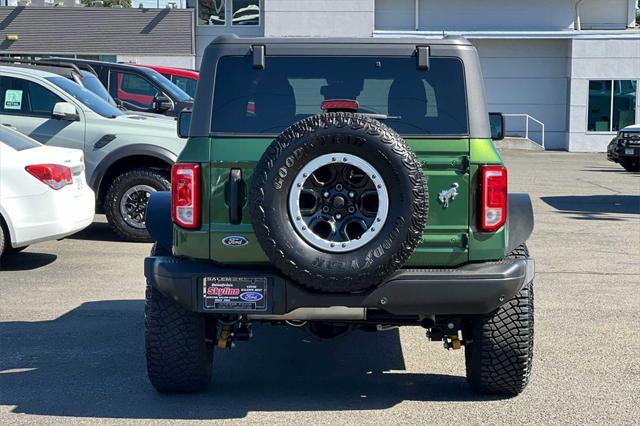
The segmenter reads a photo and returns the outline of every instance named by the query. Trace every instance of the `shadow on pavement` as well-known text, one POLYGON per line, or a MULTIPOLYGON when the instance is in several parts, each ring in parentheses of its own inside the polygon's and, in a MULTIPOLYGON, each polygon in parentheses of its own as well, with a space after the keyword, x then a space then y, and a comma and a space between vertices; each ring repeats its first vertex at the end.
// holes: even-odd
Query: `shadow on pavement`
POLYGON ((622 166, 612 166, 614 167, 600 168, 596 167, 592 167, 588 169, 584 169, 581 171, 590 172, 616 173, 623 175, 637 175, 637 173, 631 172, 626 171, 622 166))
POLYGON ((564 214, 573 215, 572 218, 580 220, 590 220, 621 221, 626 219, 615 215, 618 214, 640 214, 640 196, 634 195, 589 195, 585 196, 557 196, 541 197, 541 200, 564 214))
POLYGON ((77 233, 67 237, 67 239, 94 241, 123 242, 123 240, 119 238, 111 228, 108 223, 100 222, 93 222, 92 224, 83 230, 77 233))
POLYGON ((58 255, 46 253, 26 252, 21 252, 13 254, 8 254, 2 257, 0 261, 0 271, 27 271, 37 269, 48 265, 56 261, 58 255))
POLYGON ((311 340, 300 330, 289 327, 256 326, 253 340, 240 343, 233 351, 216 351, 214 380, 206 393, 191 395, 160 395, 153 390, 146 377, 143 338, 143 301, 124 300, 85 303, 55 320, 38 322, 3 322, 0 327, 0 405, 16 406, 13 412, 41 415, 83 417, 171 419, 219 419, 242 418, 252 411, 306 411, 384 409, 406 400, 466 401, 479 399, 468 387, 463 377, 406 373, 397 330, 379 333, 354 333, 329 342, 311 340))

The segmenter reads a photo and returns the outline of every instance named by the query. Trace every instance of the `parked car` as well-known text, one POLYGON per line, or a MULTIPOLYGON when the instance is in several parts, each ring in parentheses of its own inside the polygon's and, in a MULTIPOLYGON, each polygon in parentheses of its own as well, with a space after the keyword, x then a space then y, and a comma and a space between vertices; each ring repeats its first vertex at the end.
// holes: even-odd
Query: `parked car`
POLYGON ((186 93, 193 98, 195 96, 197 84, 199 78, 199 74, 197 71, 179 68, 151 65, 145 65, 141 64, 137 66, 149 68, 155 70, 171 81, 186 93))
POLYGON ((184 145, 184 141, 176 136, 176 121, 163 118, 156 118, 128 115, 84 88, 62 76, 34 69, 0 66, 0 124, 12 127, 44 144, 49 145, 83 149, 85 154, 86 172, 89 185, 96 193, 98 211, 105 213, 110 224, 122 238, 132 241, 147 241, 149 237, 145 225, 145 207, 150 193, 157 190, 167 190, 169 186, 169 169, 184 145))
POLYGON ((607 148, 607 160, 620 164, 626 170, 630 172, 640 172, 640 124, 634 124, 626 127, 619 131, 618 133, 609 144, 607 148))
POLYGON ((149 116, 159 118, 174 119, 174 117, 153 113, 139 111, 127 110, 121 103, 116 101, 109 93, 92 68, 80 69, 75 64, 69 63, 61 63, 54 61, 10 58, 0 58, 1 65, 25 68, 31 68, 49 72, 63 76, 71 80, 90 91, 107 102, 121 109, 125 114, 149 116))
POLYGON ((72 63, 85 70, 93 69, 100 80, 114 99, 127 110, 156 113, 175 117, 178 111, 191 106, 194 99, 164 76, 152 69, 128 64, 124 64, 68 58, 61 58, 53 57, 46 60, 67 63, 72 63))
POLYGON ((84 171, 83 152, 77 149, 51 147, 45 146, 30 138, 4 126, 0 126, 0 255, 18 252, 33 244, 44 241, 60 239, 83 229, 93 221, 95 201, 93 192, 86 183, 84 171))
POLYGON ((445 349, 464 349, 468 382, 476 392, 516 395, 523 391, 531 376, 534 327, 534 263, 525 244, 533 229, 532 204, 528 194, 507 193, 507 170, 491 139, 501 136, 503 120, 495 120, 492 135, 477 51, 467 40, 456 36, 439 39, 281 39, 219 36, 206 48, 193 111, 182 111, 178 117, 179 133, 189 137, 172 171, 172 191, 152 194, 147 219, 155 244, 144 268, 147 281, 145 319, 147 374, 159 392, 187 392, 205 389, 215 371, 213 352, 251 338, 253 322, 297 326, 321 338, 335 337, 352 330, 380 331, 399 326, 423 326, 430 340, 443 342, 445 349))

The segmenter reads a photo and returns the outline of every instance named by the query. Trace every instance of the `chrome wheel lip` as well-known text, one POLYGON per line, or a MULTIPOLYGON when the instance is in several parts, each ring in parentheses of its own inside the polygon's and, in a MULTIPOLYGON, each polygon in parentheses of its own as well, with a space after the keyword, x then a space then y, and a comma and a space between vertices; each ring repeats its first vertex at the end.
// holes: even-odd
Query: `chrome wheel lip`
POLYGON ((329 153, 315 158, 305 165, 296 176, 292 183, 289 193, 288 205, 291 222, 298 233, 305 241, 314 247, 330 253, 345 253, 361 248, 370 242, 380 233, 386 222, 389 209, 389 197, 386 185, 379 172, 367 161, 356 155, 344 153, 329 153), (317 170, 322 167, 331 164, 348 164, 356 167, 363 171, 375 185, 378 196, 378 211, 373 225, 358 239, 354 239, 343 242, 324 239, 312 232, 302 218, 301 210, 299 204, 300 195, 303 189, 305 181, 317 170))
POLYGON ((139 185, 135 185, 126 190, 120 200, 120 213, 124 221, 130 226, 137 229, 146 229, 145 211, 142 212, 142 221, 131 216, 132 207, 129 206, 132 204, 137 204, 141 203, 131 198, 135 193, 143 193, 146 195, 145 208, 151 193, 156 192, 156 189, 148 185, 141 184, 139 185))

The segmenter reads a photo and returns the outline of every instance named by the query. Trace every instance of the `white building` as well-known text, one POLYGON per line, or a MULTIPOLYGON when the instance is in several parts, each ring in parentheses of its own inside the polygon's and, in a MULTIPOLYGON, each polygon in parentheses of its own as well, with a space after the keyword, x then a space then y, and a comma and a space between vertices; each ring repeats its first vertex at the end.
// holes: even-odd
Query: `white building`
MULTIPOLYGON (((412 36, 437 37, 444 33, 465 35, 478 49, 482 62, 490 111, 512 114, 524 114, 544 123, 546 149, 565 149, 573 151, 603 151, 619 127, 640 121, 640 104, 638 100, 638 82, 640 78, 640 32, 635 23, 637 0, 197 0, 196 27, 196 63, 199 64, 204 47, 218 34, 233 32, 242 35, 340 37, 347 36, 368 37, 412 36)), ((510 115, 507 126, 513 131, 524 131, 526 118, 510 115)), ((543 136, 536 121, 528 119, 530 138, 540 143, 543 136)))

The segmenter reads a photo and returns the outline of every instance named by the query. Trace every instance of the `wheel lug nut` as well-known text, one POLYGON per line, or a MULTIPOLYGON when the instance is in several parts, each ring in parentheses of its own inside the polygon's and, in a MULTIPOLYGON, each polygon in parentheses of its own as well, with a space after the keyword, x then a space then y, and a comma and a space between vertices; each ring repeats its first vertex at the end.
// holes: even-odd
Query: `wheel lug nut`
POLYGON ((339 191, 340 191, 344 188, 343 187, 341 184, 337 184, 336 186, 336 190, 339 191))
POLYGON ((352 198, 355 196, 355 193, 353 192, 349 192, 348 195, 351 199, 352 198))
POLYGON ((330 193, 328 192, 324 192, 323 195, 326 199, 327 198, 330 196, 330 193))
POLYGON ((335 218, 339 220, 343 217, 342 216, 341 214, 336 214, 335 218))
POLYGON ((355 212, 355 208, 352 206, 351 205, 348 209, 349 214, 350 213, 354 213, 355 212))
POLYGON ((324 206, 322 209, 323 212, 325 213, 329 212, 329 208, 328 206, 324 206))

